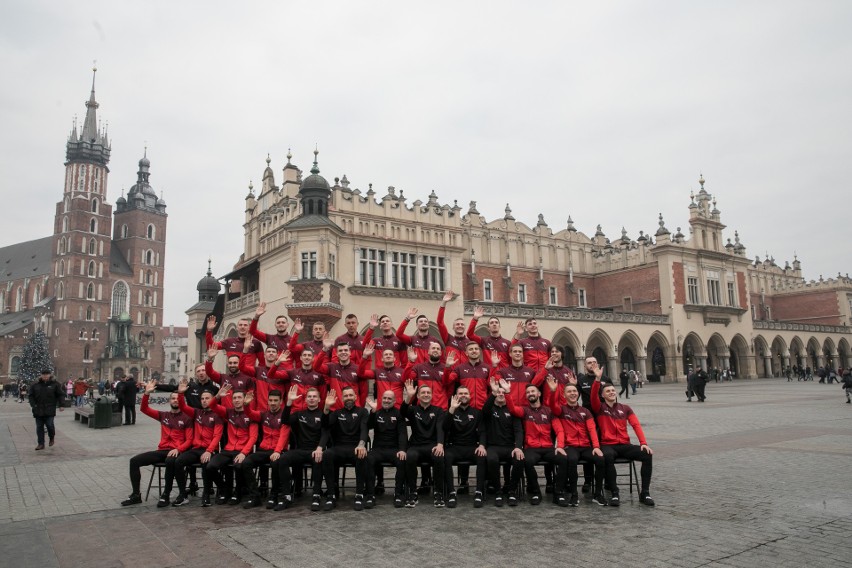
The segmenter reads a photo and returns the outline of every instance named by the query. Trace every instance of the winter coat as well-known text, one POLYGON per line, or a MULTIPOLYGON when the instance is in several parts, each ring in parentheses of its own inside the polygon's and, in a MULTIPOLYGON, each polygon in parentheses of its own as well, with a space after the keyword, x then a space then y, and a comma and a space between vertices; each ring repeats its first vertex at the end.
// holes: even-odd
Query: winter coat
POLYGON ((65 395, 61 386, 55 380, 51 379, 46 382, 39 380, 30 386, 28 398, 32 411, 34 417, 40 417, 55 416, 57 407, 63 403, 65 395))

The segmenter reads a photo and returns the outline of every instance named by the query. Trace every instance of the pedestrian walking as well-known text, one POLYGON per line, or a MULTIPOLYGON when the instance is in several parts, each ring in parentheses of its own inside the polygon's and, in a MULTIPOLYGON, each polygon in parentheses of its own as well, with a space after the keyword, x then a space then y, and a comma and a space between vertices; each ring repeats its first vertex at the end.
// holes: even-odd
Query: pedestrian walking
POLYGON ((60 412, 63 411, 64 393, 58 382, 53 379, 51 370, 46 369, 41 372, 40 379, 29 389, 28 398, 36 423, 37 443, 36 451, 45 449, 44 431, 47 430, 50 447, 54 445, 55 433, 54 418, 55 418, 57 406, 60 412))

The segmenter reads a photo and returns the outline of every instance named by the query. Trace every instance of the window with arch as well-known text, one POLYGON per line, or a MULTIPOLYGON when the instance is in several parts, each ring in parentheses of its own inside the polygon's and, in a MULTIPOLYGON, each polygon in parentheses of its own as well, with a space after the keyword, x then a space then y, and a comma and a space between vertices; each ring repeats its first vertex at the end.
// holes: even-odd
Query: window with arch
POLYGON ((97 251, 97 246, 96 242, 94 238, 91 238, 89 242, 88 250, 88 254, 93 255, 95 255, 97 251))
POLYGON ((145 283, 146 285, 150 285, 152 282, 152 272, 149 270, 148 270, 145 275, 145 283))
POLYGON ((21 360, 21 356, 12 356, 10 364, 10 376, 17 376, 20 371, 21 360))
MULTIPOLYGON (((97 198, 93 198, 91 204, 91 212, 94 213, 98 213, 98 210, 99 202, 97 198)), ((95 189, 97 189, 97 184, 95 184, 95 189)))
POLYGON ((147 227, 147 238, 153 240, 155 237, 155 228, 153 224, 149 224, 147 227))
POLYGON ((86 321, 93 321, 93 310, 91 306, 87 306, 86 311, 86 321))
POLYGON ((33 297, 33 301, 32 305, 34 306, 40 302, 41 298, 41 287, 40 285, 36 285, 34 290, 33 297))
POLYGON ((94 299, 94 293, 95 289, 93 283, 89 283, 86 288, 86 298, 91 300, 94 299))
POLYGON ((93 340, 98 340, 99 336, 99 332, 95 327, 93 330, 92 328, 91 336, 93 340))
POLYGON ((144 297, 144 305, 146 306, 150 306, 151 304, 151 293, 148 291, 146 291, 144 297))
POLYGON ((64 299, 64 283, 60 282, 57 287, 57 299, 61 300, 64 299))
POLYGON ((95 266, 96 266, 94 261, 89 261, 88 265, 87 274, 90 277, 95 277, 96 273, 95 266))
POLYGON ((114 284, 112 299, 112 316, 115 317, 119 316, 123 312, 128 311, 127 307, 128 293, 128 286, 123 281, 119 281, 114 284))
POLYGON ((78 191, 85 191, 85 183, 86 165, 81 165, 78 172, 78 191))
POLYGON ((127 238, 128 236, 128 227, 125 223, 121 228, 121 238, 127 238))
POLYGON ((91 354, 90 345, 86 344, 84 347, 83 357, 84 361, 90 361, 91 359, 91 354))
POLYGON ((148 250, 145 252, 144 263, 148 265, 152 265, 154 259, 153 252, 152 250, 148 250))
POLYGON ((15 311, 21 311, 23 304, 23 289, 22 287, 18 287, 16 296, 15 311))
POLYGON ((68 230, 68 218, 66 217, 64 217, 62 221, 62 232, 67 232, 68 230))
POLYGON ((61 260, 59 264, 59 276, 64 276, 65 274, 65 264, 64 260, 61 260))
POLYGON ((64 207, 63 212, 65 212, 67 213, 70 207, 70 198, 66 197, 64 200, 64 207))
POLYGON ((145 311, 143 321, 144 325, 149 325, 150 323, 150 315, 147 311, 146 313, 145 311))
POLYGON ((65 254, 66 250, 66 241, 65 237, 63 237, 59 240, 58 249, 58 253, 61 255, 65 254))
POLYGON ((93 233, 97 233, 97 220, 93 218, 93 219, 90 220, 90 232, 93 233))

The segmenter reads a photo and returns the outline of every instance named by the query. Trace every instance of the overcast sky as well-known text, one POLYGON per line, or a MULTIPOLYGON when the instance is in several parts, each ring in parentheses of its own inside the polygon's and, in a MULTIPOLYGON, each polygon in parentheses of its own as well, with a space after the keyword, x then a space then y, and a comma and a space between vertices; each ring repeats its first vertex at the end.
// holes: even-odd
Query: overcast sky
POLYGON ((351 186, 384 194, 389 184, 403 190, 410 203, 435 191, 443 204, 457 199, 465 211, 471 199, 489 220, 502 216, 508 201, 517 220, 534 225, 540 212, 555 232, 565 227, 569 213, 580 231, 592 235, 598 223, 610 239, 656 230, 659 211, 671 231, 687 226, 689 197, 703 171, 707 190, 716 196, 728 238, 738 229, 749 256, 771 254, 781 266, 797 252, 807 279, 850 271, 849 185, 852 178, 852 3, 847 1, 579 2, 371 2, 64 2, 30 0, 5 2, 0 28, 0 185, 6 210, 0 246, 51 235, 55 202, 62 200, 65 143, 75 115, 82 121, 90 88, 92 60, 97 60, 97 98, 112 141, 109 188, 111 203, 135 182, 138 161, 147 142, 152 186, 167 200, 169 218, 165 284, 165 324, 187 325, 184 311, 198 299, 195 287, 212 255, 215 274, 227 273, 242 252, 244 201, 250 179, 258 188, 268 152, 279 184, 288 147, 295 163, 307 172, 317 143, 322 174, 329 180, 347 173, 351 186))

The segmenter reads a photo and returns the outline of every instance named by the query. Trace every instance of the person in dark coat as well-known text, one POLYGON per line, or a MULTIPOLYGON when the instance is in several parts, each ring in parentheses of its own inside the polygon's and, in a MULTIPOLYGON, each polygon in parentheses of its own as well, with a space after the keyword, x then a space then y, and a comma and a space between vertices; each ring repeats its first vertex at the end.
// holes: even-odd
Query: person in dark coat
POLYGON ((65 395, 61 386, 53 379, 51 370, 43 370, 38 381, 29 388, 28 399, 36 422, 37 444, 36 451, 45 449, 44 429, 47 429, 50 447, 54 445, 55 435, 54 417, 55 418, 57 406, 60 412, 64 410, 63 406, 65 395))
POLYGON ((117 398, 123 407, 125 419, 124 425, 135 424, 136 413, 135 404, 136 406, 137 385, 134 377, 131 375, 123 378, 118 384, 116 390, 117 398))

